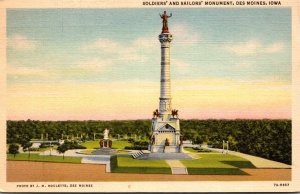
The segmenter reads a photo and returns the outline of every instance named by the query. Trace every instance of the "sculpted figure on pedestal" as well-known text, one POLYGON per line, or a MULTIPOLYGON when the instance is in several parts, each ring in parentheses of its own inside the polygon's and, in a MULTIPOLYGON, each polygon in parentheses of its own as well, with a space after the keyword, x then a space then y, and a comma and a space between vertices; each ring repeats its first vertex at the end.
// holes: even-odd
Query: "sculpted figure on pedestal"
POLYGON ((160 17, 163 19, 162 24, 163 22, 162 33, 169 33, 168 28, 168 18, 172 17, 172 13, 170 13, 169 17, 166 12, 165 10, 164 13, 161 15, 160 13, 160 17))

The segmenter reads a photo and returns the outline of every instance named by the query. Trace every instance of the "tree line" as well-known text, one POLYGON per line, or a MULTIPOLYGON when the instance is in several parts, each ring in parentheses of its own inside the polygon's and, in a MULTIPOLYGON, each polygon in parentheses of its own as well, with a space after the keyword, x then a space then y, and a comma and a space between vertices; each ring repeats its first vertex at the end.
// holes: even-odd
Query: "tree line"
MULTIPOLYGON (((180 120, 181 133, 184 140, 191 140, 195 143, 200 144, 207 144, 216 148, 222 148, 222 141, 229 141, 229 149, 240 152, 263 157, 269 159, 291 164, 291 120, 217 120, 212 119, 208 120, 180 120)), ((102 134, 105 128, 110 129, 110 136, 114 138, 123 137, 129 138, 136 136, 143 140, 149 141, 151 134, 151 120, 134 120, 112 121, 38 121, 34 120, 18 121, 9 121, 7 123, 7 143, 23 143, 24 141, 41 138, 41 134, 49 140, 55 140, 70 137, 80 137, 82 141, 93 139, 95 133, 99 135, 98 137, 102 139, 102 134)))

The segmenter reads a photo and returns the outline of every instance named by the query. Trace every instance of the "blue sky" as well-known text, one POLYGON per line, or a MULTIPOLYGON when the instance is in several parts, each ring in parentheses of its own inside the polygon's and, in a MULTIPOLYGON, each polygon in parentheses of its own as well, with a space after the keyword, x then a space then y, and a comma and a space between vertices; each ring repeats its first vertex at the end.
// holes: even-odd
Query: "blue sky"
MULTIPOLYGON (((34 49, 20 49, 8 48, 8 64, 12 66, 34 68, 47 68, 47 71, 65 72, 66 76, 53 78, 54 82, 73 81, 95 82, 102 81, 140 79, 145 80, 155 80, 159 79, 160 52, 157 37, 161 28, 161 20, 158 15, 164 9, 34 9, 28 10, 8 10, 7 18, 7 37, 13 39, 25 39, 37 45, 34 49), (130 53, 121 56, 104 48, 95 45, 89 49, 82 49, 98 41, 99 45, 103 41, 110 41, 117 44, 115 48, 124 49, 133 47, 130 53), (93 71, 81 73, 75 68, 79 65, 88 63, 91 61, 103 63, 102 71, 93 71), (107 70, 114 72, 110 74, 104 70, 104 65, 107 70), (140 44, 135 42, 140 40, 140 44)), ((174 36, 171 54, 171 60, 175 62, 172 72, 175 79, 206 77, 225 77, 237 79, 262 79, 275 76, 279 79, 290 80, 291 64, 291 28, 290 9, 169 9, 173 16, 169 21, 170 31, 174 36), (247 47, 251 49, 244 54, 239 53, 240 47, 247 47), (230 47, 236 48, 230 51, 230 47)), ((9 83, 20 82, 40 82, 38 75, 29 77, 23 76, 14 77, 9 75, 9 83)))
MULTIPOLYGON (((159 15, 164 9, 7 9, 7 50, 8 118, 15 119, 120 119, 149 118, 158 105, 160 66, 160 44, 158 40, 162 25, 159 15)), ((190 9, 167 9, 168 13, 172 12, 173 16, 169 20, 169 30, 174 38, 171 48, 171 69, 173 104, 178 106, 184 118, 291 118, 291 10, 287 8, 273 9, 252 9, 212 8, 200 9, 192 8, 190 9)))

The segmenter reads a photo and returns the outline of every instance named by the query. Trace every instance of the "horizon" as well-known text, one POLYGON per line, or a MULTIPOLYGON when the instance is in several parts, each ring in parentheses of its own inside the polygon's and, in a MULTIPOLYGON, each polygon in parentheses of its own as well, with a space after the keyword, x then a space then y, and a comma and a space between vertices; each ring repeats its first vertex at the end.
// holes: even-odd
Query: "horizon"
MULTIPOLYGON (((59 121, 76 120, 131 120, 152 119, 152 112, 159 106, 160 47, 157 35, 161 32, 161 20, 158 15, 165 10, 158 8, 151 9, 7 9, 7 119, 12 120, 55 120, 59 121)), ((169 29, 174 38, 171 44, 171 88, 173 109, 179 109, 179 118, 204 120, 211 119, 221 120, 244 119, 291 119, 291 83, 291 8, 270 9, 246 8, 242 9, 222 8, 197 9, 189 8, 167 9, 167 12, 173 14, 169 21, 169 29)))
MULTIPOLYGON (((104 122, 121 121, 152 121, 148 118, 144 119, 136 119, 118 120, 34 120, 30 119, 22 120, 5 120, 8 121, 15 121, 13 122, 22 121, 33 121, 50 122, 63 122, 68 121, 72 122, 75 121, 84 122, 91 121, 104 122)), ((279 119, 281 118, 275 119, 277 118, 273 119, 266 118, 260 119, 249 119, 245 118, 237 119, 215 119, 211 118, 209 119, 180 119, 180 121, 196 120, 200 121, 217 120, 236 121, 243 120, 252 120, 250 121, 259 120, 287 120, 292 121, 292 119, 279 119)))

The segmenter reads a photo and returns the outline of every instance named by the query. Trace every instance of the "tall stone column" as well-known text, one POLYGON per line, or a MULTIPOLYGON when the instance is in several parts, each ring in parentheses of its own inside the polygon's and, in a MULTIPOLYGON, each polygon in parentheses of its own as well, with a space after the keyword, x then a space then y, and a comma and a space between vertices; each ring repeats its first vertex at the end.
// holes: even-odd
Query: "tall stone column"
POLYGON ((173 118, 172 113, 171 94, 171 90, 170 59, 170 50, 171 42, 173 38, 168 29, 168 20, 173 14, 167 15, 165 10, 164 13, 160 15, 163 25, 162 31, 158 37, 161 44, 161 69, 160 86, 159 109, 153 112, 152 125, 152 137, 150 138, 155 138, 155 142, 151 141, 149 148, 150 151, 154 153, 162 153, 166 152, 169 153, 173 153, 180 152, 179 146, 180 128, 178 116, 173 118), (166 140, 167 138, 170 144, 166 146, 166 140))
POLYGON ((170 44, 172 40, 173 39, 171 34, 169 33, 161 33, 159 36, 159 40, 161 44, 161 70, 160 91, 160 100, 159 111, 162 117, 168 117, 171 113, 172 106, 171 105, 171 93, 170 72, 170 44))

